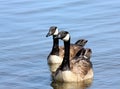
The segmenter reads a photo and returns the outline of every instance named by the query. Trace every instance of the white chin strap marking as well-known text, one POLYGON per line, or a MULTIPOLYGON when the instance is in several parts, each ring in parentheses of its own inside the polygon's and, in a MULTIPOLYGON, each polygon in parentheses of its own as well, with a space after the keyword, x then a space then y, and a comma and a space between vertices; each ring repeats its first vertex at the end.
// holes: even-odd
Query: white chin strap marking
POLYGON ((68 33, 63 39, 64 41, 68 41, 70 37, 70 35, 68 33))
POLYGON ((84 55, 84 58, 87 59, 88 57, 84 55))
POLYGON ((58 35, 58 28, 57 28, 54 34, 54 35, 58 35))
POLYGON ((86 49, 84 56, 85 59, 89 58, 86 56, 86 55, 88 51, 86 49))

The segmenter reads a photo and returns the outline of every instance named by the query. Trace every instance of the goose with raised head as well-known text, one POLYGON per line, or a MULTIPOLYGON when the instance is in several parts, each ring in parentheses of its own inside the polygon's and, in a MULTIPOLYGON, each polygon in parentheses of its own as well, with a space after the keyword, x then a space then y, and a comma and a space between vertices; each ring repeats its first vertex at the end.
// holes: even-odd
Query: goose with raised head
POLYGON ((70 36, 69 32, 65 31, 60 31, 62 32, 59 32, 57 37, 55 37, 64 41, 64 45, 65 49, 63 61, 62 62, 58 69, 56 71, 54 77, 53 75, 53 79, 56 81, 63 82, 80 82, 88 79, 92 79, 93 77, 93 71, 92 64, 90 60, 90 57, 92 53, 91 49, 89 49, 81 48, 73 59, 69 60, 70 58, 70 36))
MULTIPOLYGON (((60 46, 59 45, 59 39, 55 37, 57 36, 59 31, 58 32, 58 27, 54 26, 51 26, 48 33, 47 33, 46 37, 51 36, 53 36, 53 45, 52 50, 48 56, 47 60, 48 58, 48 64, 53 64, 60 63, 61 65, 64 55, 64 47, 60 46)), ((77 52, 87 43, 87 40, 83 39, 78 40, 75 44, 70 44, 70 58, 74 57, 77 52)))
POLYGON ((61 63, 63 59, 63 55, 64 49, 63 47, 59 47, 59 40, 56 38, 55 38, 58 34, 58 28, 55 26, 51 26, 48 33, 47 33, 46 37, 53 36, 53 45, 52 50, 48 56, 47 61, 48 61, 48 65, 49 64, 61 63))

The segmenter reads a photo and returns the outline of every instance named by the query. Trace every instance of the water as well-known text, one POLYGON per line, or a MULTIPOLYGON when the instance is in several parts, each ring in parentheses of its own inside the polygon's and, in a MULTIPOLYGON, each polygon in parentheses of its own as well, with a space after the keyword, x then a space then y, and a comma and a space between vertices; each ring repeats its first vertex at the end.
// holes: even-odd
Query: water
MULTIPOLYGON (((99 0, 101 1, 95 0, 85 0, 53 1, 43 0, 45 1, 31 0, 0 0, 0 89, 6 89, 10 88, 11 89, 120 89, 120 64, 119 60, 120 56, 120 40, 119 42, 120 36, 120 0, 99 0), (47 57, 51 49, 52 45, 52 38, 46 38, 45 35, 47 34, 49 27, 54 25, 58 26, 60 30, 66 30, 70 32, 72 38, 71 40, 73 43, 80 38, 84 38, 88 40, 86 47, 91 48, 93 52, 91 60, 92 60, 95 76, 94 74, 94 79, 91 85, 87 87, 85 86, 82 87, 75 84, 53 84, 51 78, 49 68, 47 64, 47 57)), ((62 46, 62 41, 61 44, 62 46)))

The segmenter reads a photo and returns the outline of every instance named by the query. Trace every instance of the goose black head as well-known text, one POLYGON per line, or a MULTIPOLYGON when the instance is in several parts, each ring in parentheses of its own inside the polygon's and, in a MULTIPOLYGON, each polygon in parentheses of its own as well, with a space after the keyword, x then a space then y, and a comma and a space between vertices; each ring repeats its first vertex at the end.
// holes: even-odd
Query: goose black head
POLYGON ((58 28, 55 26, 51 26, 48 33, 47 33, 46 37, 54 35, 52 36, 57 35, 58 35, 58 28))
POLYGON ((85 46, 85 44, 89 41, 85 39, 81 39, 79 40, 74 44, 76 44, 83 47, 85 46))
POLYGON ((60 31, 56 37, 56 38, 60 39, 64 41, 68 41, 70 38, 69 32, 65 31, 60 31))
POLYGON ((92 52, 93 51, 89 48, 86 48, 84 52, 84 56, 82 56, 86 59, 90 59, 92 52))

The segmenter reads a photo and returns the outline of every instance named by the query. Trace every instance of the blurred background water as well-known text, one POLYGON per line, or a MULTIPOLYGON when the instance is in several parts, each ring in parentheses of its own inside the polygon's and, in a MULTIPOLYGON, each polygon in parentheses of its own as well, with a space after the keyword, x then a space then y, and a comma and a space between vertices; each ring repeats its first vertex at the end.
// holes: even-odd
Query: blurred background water
MULTIPOLYGON (((0 0, 0 89, 9 89, 7 88, 14 89, 89 89, 119 89, 120 87, 120 43, 119 38, 120 40, 120 1, 118 0, 74 0, 63 1, 65 0, 57 1, 50 1, 46 0, 42 1, 36 0, 0 0), (77 86, 77 87, 67 85, 55 84, 53 87, 48 65, 47 64, 47 57, 52 47, 52 38, 46 38, 45 35, 47 34, 49 27, 55 25, 61 30, 66 30, 70 32, 72 39, 71 39, 73 43, 80 38, 84 38, 88 40, 86 47, 91 48, 93 52, 91 60, 93 64, 94 70, 94 74, 95 72, 93 83, 88 87, 81 87, 77 86)), ((62 46, 62 41, 61 44, 62 46)))

